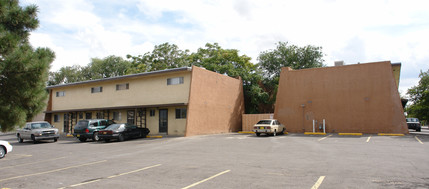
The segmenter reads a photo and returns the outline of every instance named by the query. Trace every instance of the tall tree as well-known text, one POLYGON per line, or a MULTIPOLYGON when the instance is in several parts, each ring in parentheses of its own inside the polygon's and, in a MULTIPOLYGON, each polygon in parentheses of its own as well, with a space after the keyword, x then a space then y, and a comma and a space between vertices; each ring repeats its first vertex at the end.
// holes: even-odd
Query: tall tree
POLYGON ((131 64, 129 61, 125 60, 121 57, 111 55, 102 59, 96 58, 92 58, 91 62, 87 67, 87 69, 83 69, 83 74, 86 78, 88 80, 106 78, 120 76, 125 75, 130 68, 131 64))
POLYGON ((131 67, 131 63, 129 61, 125 60, 121 57, 112 55, 106 57, 102 59, 98 58, 92 58, 91 62, 87 66, 83 67, 78 65, 68 66, 63 67, 59 70, 55 72, 50 72, 50 76, 49 78, 48 85, 54 85, 70 83, 98 79, 126 75, 128 71, 131 67))
POLYGON ((25 121, 31 119, 45 107, 45 101, 47 97, 47 93, 45 89, 48 76, 48 72, 51 62, 55 59, 55 54, 50 49, 44 48, 33 49, 29 43, 28 39, 30 32, 37 28, 39 23, 37 16, 37 6, 33 5, 25 7, 19 7, 19 0, 0 0, 0 124, 2 132, 14 129, 14 127, 23 125, 25 121))
POLYGON ((82 81, 87 80, 83 73, 83 69, 81 66, 75 65, 73 66, 66 66, 59 69, 61 70, 54 72, 50 72, 49 74, 49 78, 48 85, 54 85, 70 83, 82 81))
POLYGON ((263 71, 265 78, 274 78, 279 77, 280 73, 282 67, 290 67, 295 70, 300 69, 319 67, 322 67, 324 62, 323 57, 322 48, 308 45, 303 47, 299 47, 295 45, 289 45, 288 42, 278 42, 276 49, 272 50, 265 51, 259 54, 258 61, 259 66, 263 71))
POLYGON ((127 58, 130 59, 132 66, 128 73, 148 72, 167 69, 185 67, 191 65, 187 59, 189 55, 189 50, 180 50, 178 46, 174 44, 164 43, 163 44, 155 46, 153 52, 148 52, 143 55, 133 56, 127 54, 127 58))
POLYGON ((419 75, 420 80, 418 85, 413 87, 409 89, 407 93, 409 96, 412 103, 407 109, 409 116, 416 117, 420 119, 420 120, 424 120, 428 121, 429 119, 429 70, 425 72, 421 71, 419 75))
POLYGON ((262 71, 263 75, 263 79, 259 84, 261 89, 264 89, 259 93, 263 94, 260 99, 259 110, 265 112, 269 111, 273 112, 275 103, 281 69, 283 67, 290 67, 295 70, 300 69, 312 68, 319 67, 323 67, 323 57, 322 48, 308 45, 303 47, 299 47, 295 45, 289 45, 288 42, 278 42, 276 49, 262 52, 258 57, 258 66, 262 71))

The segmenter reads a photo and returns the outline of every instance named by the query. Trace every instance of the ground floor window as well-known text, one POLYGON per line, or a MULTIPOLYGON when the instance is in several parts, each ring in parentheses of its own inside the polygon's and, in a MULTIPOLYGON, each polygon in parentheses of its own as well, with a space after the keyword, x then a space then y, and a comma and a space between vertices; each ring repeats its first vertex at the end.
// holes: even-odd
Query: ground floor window
POLYGON ((54 122, 59 122, 59 116, 60 115, 56 114, 54 116, 54 122))
POLYGON ((150 117, 154 117, 155 115, 155 109, 151 109, 150 112, 150 117))
POLYGON ((188 109, 184 108, 176 108, 176 119, 185 119, 186 117, 186 110, 188 109))
POLYGON ((86 113, 85 118, 86 119, 92 119, 92 113, 86 113))
POLYGON ((102 112, 97 112, 96 114, 96 118, 99 119, 104 119, 104 113, 102 112))
POLYGON ((121 121, 121 112, 113 112, 113 119, 117 121, 121 121))

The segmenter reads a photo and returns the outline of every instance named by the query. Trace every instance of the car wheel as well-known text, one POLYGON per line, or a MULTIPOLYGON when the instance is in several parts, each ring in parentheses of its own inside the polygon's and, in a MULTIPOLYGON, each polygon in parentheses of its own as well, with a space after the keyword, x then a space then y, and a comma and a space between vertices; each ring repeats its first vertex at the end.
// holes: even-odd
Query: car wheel
POLYGON ((119 134, 118 139, 120 142, 124 141, 124 136, 121 134, 119 134))
POLYGON ((1 159, 5 156, 6 152, 5 148, 2 146, 0 146, 0 159, 1 159))
POLYGON ((99 141, 99 139, 98 132, 94 132, 93 137, 93 141, 99 141))
POLYGON ((256 133, 256 136, 260 136, 260 133, 256 133))
POLYGON ((58 140, 58 138, 54 138, 54 142, 57 142, 58 140))
POLYGON ((85 142, 87 139, 83 137, 81 137, 78 139, 82 142, 85 142))
POLYGON ((278 131, 274 130, 273 135, 274 136, 276 136, 277 133, 276 132, 278 131))
POLYGON ((38 143, 37 142, 37 140, 36 140, 34 135, 31 135, 31 138, 34 144, 38 143))
POLYGON ((421 132, 421 127, 420 127, 416 129, 416 132, 421 132))
POLYGON ((23 139, 19 136, 21 135, 19 133, 17 137, 19 143, 23 143, 23 139))

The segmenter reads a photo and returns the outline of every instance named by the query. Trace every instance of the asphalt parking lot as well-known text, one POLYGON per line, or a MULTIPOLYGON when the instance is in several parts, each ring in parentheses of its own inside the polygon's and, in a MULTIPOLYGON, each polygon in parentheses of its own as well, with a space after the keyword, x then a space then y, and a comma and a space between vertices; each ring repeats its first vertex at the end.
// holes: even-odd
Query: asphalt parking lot
POLYGON ((429 188, 429 135, 381 136, 374 135, 352 136, 341 136, 334 134, 323 136, 311 136, 300 134, 293 134, 277 136, 263 136, 259 137, 249 134, 227 134, 185 137, 149 138, 132 140, 123 142, 88 142, 82 143, 72 138, 62 138, 58 142, 48 141, 37 144, 30 142, 18 143, 13 135, 0 136, 0 140, 8 140, 14 147, 13 151, 0 161, 0 188, 165 188, 193 188, 197 189, 206 188, 338 188, 429 188))

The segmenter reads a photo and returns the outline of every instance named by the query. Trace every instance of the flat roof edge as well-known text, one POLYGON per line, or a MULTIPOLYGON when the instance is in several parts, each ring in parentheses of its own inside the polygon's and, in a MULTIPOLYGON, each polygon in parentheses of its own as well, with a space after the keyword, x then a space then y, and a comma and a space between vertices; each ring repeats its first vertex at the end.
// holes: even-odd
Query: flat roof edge
POLYGON ((77 85, 90 83, 94 83, 104 81, 116 80, 128 78, 153 75, 168 73, 172 72, 187 71, 192 71, 192 67, 183 67, 181 68, 177 68, 162 70, 154 71, 150 72, 146 72, 134 74, 120 76, 107 78, 91 80, 84 81, 72 83, 63 84, 48 86, 45 88, 48 89, 63 87, 77 85))

